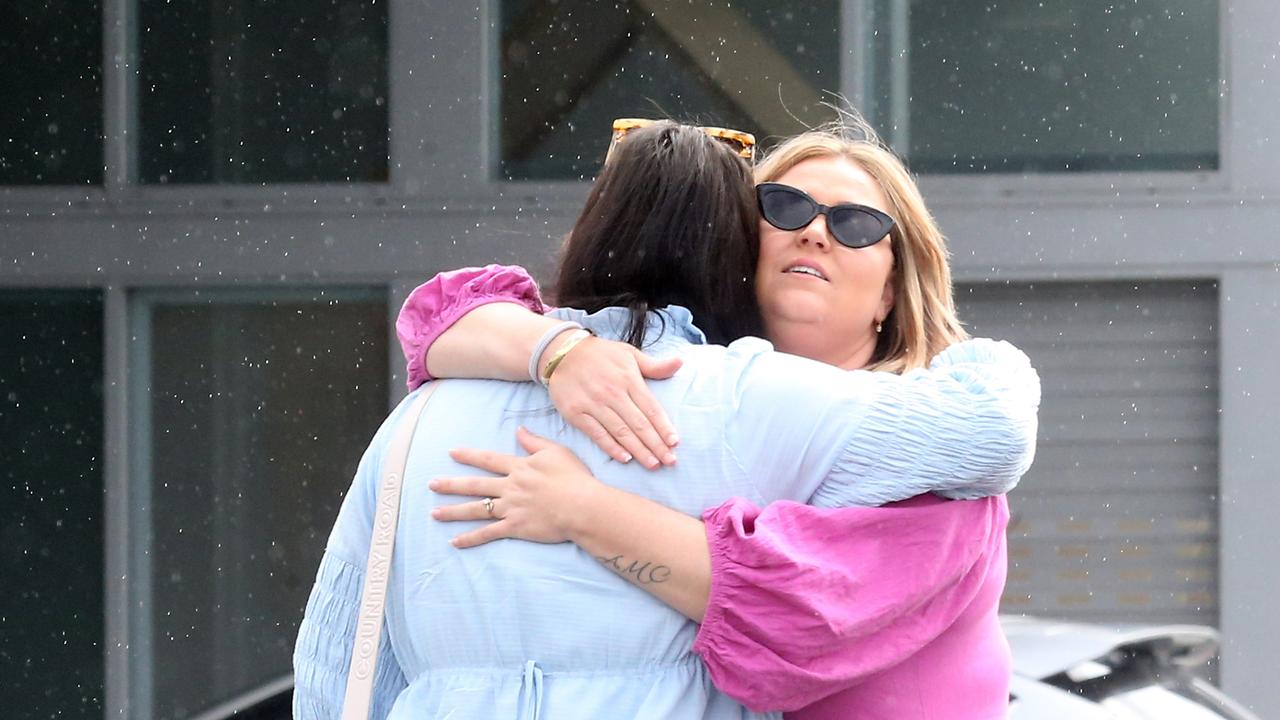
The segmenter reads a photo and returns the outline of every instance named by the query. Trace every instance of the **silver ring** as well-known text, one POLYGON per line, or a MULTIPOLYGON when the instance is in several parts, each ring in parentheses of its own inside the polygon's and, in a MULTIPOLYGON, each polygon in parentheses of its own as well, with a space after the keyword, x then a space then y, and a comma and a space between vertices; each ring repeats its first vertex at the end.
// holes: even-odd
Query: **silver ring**
POLYGON ((482 499, 482 503, 486 510, 488 515, 492 518, 496 518, 494 511, 494 499, 487 497, 482 499))

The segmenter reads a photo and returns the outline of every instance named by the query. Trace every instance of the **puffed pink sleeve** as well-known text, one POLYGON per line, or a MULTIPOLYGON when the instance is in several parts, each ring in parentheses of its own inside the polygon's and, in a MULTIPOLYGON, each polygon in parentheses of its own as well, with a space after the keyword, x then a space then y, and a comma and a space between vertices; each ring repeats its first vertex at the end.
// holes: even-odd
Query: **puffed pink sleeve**
POLYGON ((544 313, 549 309, 543 304, 537 284, 525 269, 519 266, 488 265, 480 268, 466 268, 440 273, 413 290, 406 300, 397 318, 396 330, 407 365, 407 385, 411 391, 431 379, 425 364, 426 353, 434 341, 470 310, 492 302, 509 302, 519 304, 537 313, 544 313))
POLYGON ((883 507, 820 508, 780 500, 761 509, 738 497, 703 513, 713 563, 709 604, 693 649, 702 656, 717 687, 754 710, 797 710, 909 657, 951 625, 976 597, 988 573, 986 559, 1000 544, 1009 515, 1003 496, 974 500, 946 500, 932 496, 921 496, 883 507))

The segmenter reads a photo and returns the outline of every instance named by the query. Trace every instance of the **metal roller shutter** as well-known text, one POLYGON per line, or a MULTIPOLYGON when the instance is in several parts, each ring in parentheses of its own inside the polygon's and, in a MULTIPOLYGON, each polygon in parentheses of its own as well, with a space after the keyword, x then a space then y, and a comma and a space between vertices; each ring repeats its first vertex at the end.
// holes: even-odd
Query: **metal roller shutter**
POLYGON ((962 286, 956 291, 962 317, 973 335, 1008 339, 1028 353, 1042 376, 1043 392, 1037 460, 1011 497, 1010 566, 1003 611, 1098 621, 1191 622, 1217 625, 1218 596, 1218 409, 1217 290, 1215 282, 1043 283, 962 286))

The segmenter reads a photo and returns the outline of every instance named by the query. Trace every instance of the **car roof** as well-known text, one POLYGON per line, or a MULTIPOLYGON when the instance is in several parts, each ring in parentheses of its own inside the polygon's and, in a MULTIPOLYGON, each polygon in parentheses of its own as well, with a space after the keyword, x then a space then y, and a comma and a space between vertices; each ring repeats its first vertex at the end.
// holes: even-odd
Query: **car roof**
POLYGON ((1014 672, 1024 677, 1042 679, 1065 671, 1082 663, 1099 659, 1116 649, 1164 643, 1169 643, 1175 648, 1179 663, 1196 664, 1212 657, 1218 646, 1218 633, 1210 627, 1191 625, 1110 625, 1077 623, 1019 616, 1001 616, 1001 622, 1012 649, 1014 672))

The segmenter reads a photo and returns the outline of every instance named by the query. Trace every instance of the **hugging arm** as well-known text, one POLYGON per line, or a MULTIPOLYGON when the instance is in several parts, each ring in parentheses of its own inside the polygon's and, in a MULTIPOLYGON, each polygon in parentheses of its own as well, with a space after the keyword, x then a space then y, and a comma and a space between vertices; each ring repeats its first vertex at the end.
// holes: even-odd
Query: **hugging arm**
MULTIPOLYGON (((510 369, 514 349, 522 339, 530 347, 548 326, 555 325, 555 320, 540 317, 546 310, 536 283, 522 268, 496 265, 480 268, 467 268, 440 273, 411 292, 402 307, 396 323, 397 334, 406 362, 408 389, 413 390, 436 375, 442 377, 468 377, 519 380, 528 377, 523 368, 510 369), (484 332, 487 322, 499 324, 507 332, 520 334, 519 338, 508 340, 501 332, 484 332), (529 316, 525 323, 508 323, 513 312, 529 316), (448 333, 457 324, 460 332, 448 333)), ((528 361, 527 349, 518 362, 528 361)))
MULTIPOLYGON (((547 449, 526 446, 534 455, 515 459, 519 473, 475 457, 458 459, 509 477, 484 480, 521 480, 523 518, 500 533, 467 538, 472 544, 502 537, 532 537, 532 526, 578 543, 620 575, 703 624, 697 646, 721 688, 753 707, 791 709, 820 698, 906 657, 945 629, 966 606, 991 567, 983 559, 990 528, 1003 521, 989 515, 1002 498, 956 504, 925 497, 934 504, 905 518, 892 508, 816 508, 794 503, 774 503, 761 510, 737 498, 706 512, 701 522, 641 497, 602 487, 577 461, 532 462, 547 449), (631 569, 657 566, 674 569, 662 582, 643 582, 631 569), (852 653, 865 660, 844 666, 833 661, 852 653), (568 483, 582 489, 547 501, 568 483), (986 508, 986 525, 970 517, 979 506, 986 508), (751 682, 764 672, 777 682, 751 682), (895 523, 914 518, 905 533, 895 523), (581 484, 566 482, 576 472, 581 484)), ((896 499, 931 490, 959 496, 1007 491, 1026 468, 1033 448, 1038 382, 1025 357, 1008 345, 980 343, 942 353, 923 376, 892 377, 888 387, 878 387, 875 378, 857 378, 869 393, 855 409, 874 420, 860 437, 828 437, 826 452, 816 440, 808 443, 798 480, 829 504, 896 499), (928 486, 918 471, 896 489, 891 475, 937 434, 940 447, 923 467, 953 479, 949 486, 928 486), (869 466, 873 476, 866 493, 858 491, 851 473, 869 466), (926 417, 907 421, 908 438, 893 437, 910 407, 926 417), (876 474, 877 441, 885 444, 890 467, 876 474), (834 482, 824 482, 823 463, 843 466, 834 482), (978 417, 947 428, 935 427, 971 411, 978 417), (985 439, 984 431, 1003 425, 1005 430, 985 439), (903 397, 874 413, 866 408, 903 397)), ((802 396, 813 399, 822 382, 802 395, 767 381, 753 382, 748 372, 730 400, 734 406, 792 405, 802 396)), ((770 437, 737 428, 740 444, 772 447, 770 437)), ((745 449, 741 456, 759 464, 752 476, 783 469, 745 449)), ((814 410, 830 418, 831 409, 818 391, 814 410)), ((446 491, 470 495, 463 482, 446 491)))
POLYGON ((723 404, 731 409, 727 423, 732 448, 744 472, 779 482, 782 497, 810 498, 809 503, 828 507, 880 505, 930 492, 951 498, 969 499, 1007 493, 1028 469, 1034 455, 1040 394, 1039 378, 1026 356, 1009 343, 975 339, 958 343, 938 354, 929 368, 898 374, 860 370, 848 371, 807 359, 768 350, 760 341, 741 341, 730 347, 728 376, 739 378, 736 386, 726 388, 723 404))
MULTIPOLYGON (((951 498, 976 498, 1010 491, 1033 458, 1039 398, 1039 379, 1026 356, 1008 343, 972 339, 952 346, 933 359, 930 368, 899 374, 844 370, 778 352, 762 352, 750 342, 733 347, 728 361, 746 365, 728 369, 742 379, 726 393, 725 404, 739 410, 732 435, 745 471, 771 478, 799 469, 789 497, 810 497, 819 505, 877 505, 931 491, 951 498), (798 469, 779 453, 769 452, 782 436, 804 451, 798 469)), ((453 358, 498 341, 490 361, 503 365, 490 374, 507 379, 526 378, 528 357, 538 336, 556 322, 533 314, 543 308, 530 278, 521 268, 492 267, 439 275, 412 293, 396 322, 412 377, 416 358, 421 358, 423 377, 427 363, 476 376, 482 360, 468 356, 465 363, 453 358), (500 303, 490 316, 466 311, 494 301, 500 303), (466 273, 469 281, 449 283, 449 277, 466 273)), ((551 398, 568 422, 583 431, 616 459, 625 461, 632 453, 650 467, 674 460, 663 453, 675 430, 640 379, 646 356, 620 343, 590 339, 565 357, 551 383, 551 398), (614 438, 628 444, 624 452, 614 438)))
MULTIPOLYGON (((520 428, 517 434, 518 443, 530 454, 521 458, 472 448, 452 451, 455 460, 499 476, 436 478, 429 487, 445 494, 495 497, 501 519, 455 537, 454 544, 462 549, 507 537, 543 542, 574 542, 604 567, 647 591, 691 619, 700 621, 706 609, 712 567, 702 521, 643 497, 600 483, 572 451, 520 428)), ((432 516, 438 520, 487 520, 474 501, 436 508, 432 516)))
MULTIPOLYGON (((543 337, 563 323, 541 315, 547 311, 535 282, 522 267, 493 265, 441 273, 414 290, 405 301, 397 321, 397 332, 407 363, 408 385, 411 390, 434 376, 502 379, 515 381, 530 380, 530 357, 543 337)), ((583 432, 615 460, 629 463, 633 457, 649 468, 676 462, 672 449, 678 441, 674 426, 644 383, 644 378, 668 378, 681 366, 678 359, 655 360, 625 343, 588 338, 564 358, 548 390, 553 402, 569 424, 583 432), (591 355, 590 372, 572 372, 584 354, 591 355)), ((540 375, 552 356, 568 341, 571 333, 563 331, 551 338, 535 364, 540 375)))
POLYGON ((693 649, 702 656, 717 687, 756 710, 796 710, 913 655, 954 623, 993 574, 1003 574, 1002 538, 1008 515, 1003 496, 958 502, 927 495, 882 508, 819 508, 788 501, 773 502, 763 509, 737 497, 705 512, 701 521, 646 499, 599 483, 570 451, 522 431, 520 442, 532 455, 517 458, 478 451, 455 452, 454 459, 506 475, 477 481, 502 483, 501 496, 516 498, 506 519, 460 536, 466 543, 486 541, 484 536, 575 542, 608 568, 702 625, 693 649))

